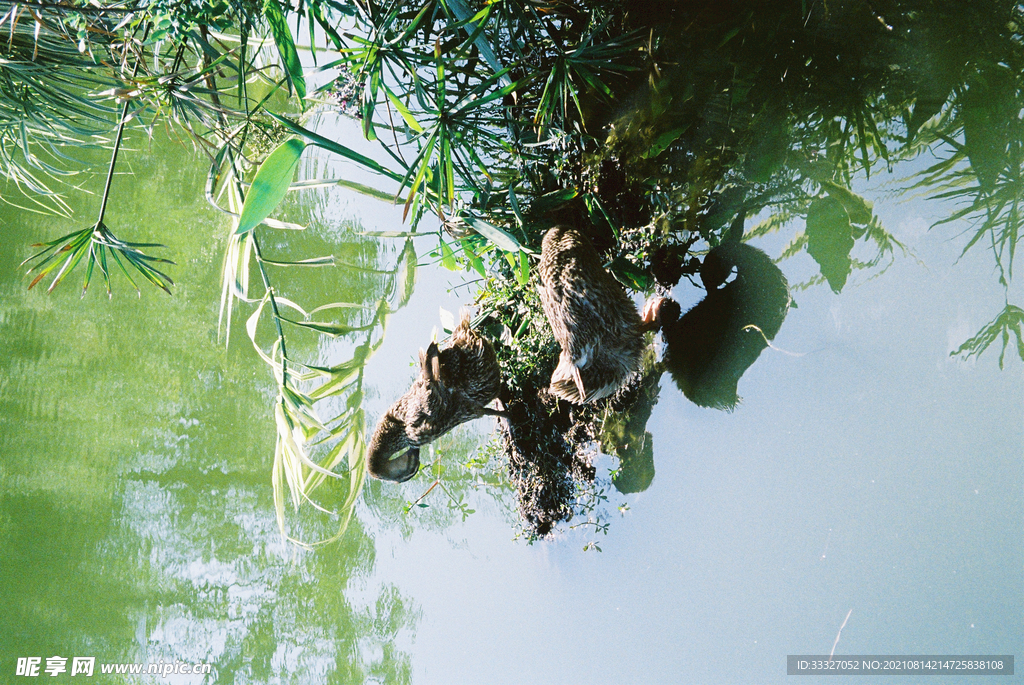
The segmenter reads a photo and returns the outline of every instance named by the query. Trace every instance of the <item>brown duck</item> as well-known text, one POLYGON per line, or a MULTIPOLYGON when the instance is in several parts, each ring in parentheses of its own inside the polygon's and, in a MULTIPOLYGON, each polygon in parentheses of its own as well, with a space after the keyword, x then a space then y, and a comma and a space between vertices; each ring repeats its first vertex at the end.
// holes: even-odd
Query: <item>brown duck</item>
POLYGON ((561 347, 559 362, 552 376, 549 393, 579 405, 612 395, 639 368, 643 351, 642 322, 634 305, 620 284, 604 269, 597 251, 585 236, 567 227, 554 227, 543 238, 539 271, 540 279, 539 292, 544 312, 561 347))
POLYGON ((378 424, 371 439, 367 456, 369 473, 379 479, 402 482, 414 477, 419 468, 419 447, 445 434, 461 423, 486 415, 504 415, 485 406, 498 396, 500 385, 499 365, 491 343, 471 329, 468 312, 464 311, 460 322, 453 332, 446 347, 440 350, 434 342, 420 352, 421 373, 410 389, 389 408, 378 424), (404 454, 392 459, 393 455, 404 449, 404 454))

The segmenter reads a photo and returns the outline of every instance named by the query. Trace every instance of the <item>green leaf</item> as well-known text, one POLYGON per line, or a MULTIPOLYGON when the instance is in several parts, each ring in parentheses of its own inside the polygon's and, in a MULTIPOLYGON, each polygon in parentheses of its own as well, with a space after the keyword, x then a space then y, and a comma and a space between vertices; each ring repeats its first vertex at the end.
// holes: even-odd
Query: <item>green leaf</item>
POLYGON ((522 251, 519 254, 519 267, 516 273, 516 280, 519 285, 526 285, 529 280, 529 262, 527 254, 522 251))
POLYGON ((281 58, 290 87, 294 87, 296 93, 300 101, 305 98, 306 88, 302 66, 285 16, 277 0, 267 0, 264 4, 264 15, 267 19, 281 58))
POLYGON ((389 89, 385 87, 384 91, 389 101, 393 104, 410 128, 419 133, 423 133, 423 128, 413 116, 410 111, 389 89))
POLYGON ((523 217, 519 207, 518 200, 512 186, 510 184, 508 192, 511 207, 516 218, 518 224, 520 228, 524 225, 523 217))
POLYGON ((515 252, 519 251, 523 249, 517 240, 511 235, 505 231, 482 220, 469 216, 464 216, 463 221, 478 233, 486 238, 496 246, 506 251, 515 252))
POLYGON ((333 256, 327 256, 323 257, 306 259, 297 261, 278 261, 265 258, 261 260, 263 263, 281 267, 300 266, 314 267, 325 266, 335 266, 335 260, 333 256))
POLYGON ((608 269, 615 278, 628 287, 638 291, 647 291, 653 284, 653 276, 646 270, 640 267, 625 257, 619 256, 609 264, 608 269))
POLYGON ((463 251, 470 266, 479 273, 482 277, 486 278, 486 271, 483 263, 480 257, 475 253, 467 240, 463 239, 461 242, 463 251))
POLYGON ((535 199, 532 206, 533 211, 541 213, 547 213, 557 208, 561 205, 577 197, 580 194, 576 188, 565 188, 558 190, 549 192, 535 199))
POLYGON ((870 222, 873 214, 873 204, 849 189, 827 180, 823 180, 819 182, 829 195, 841 202, 848 215, 851 222, 857 224, 866 224, 870 222))
POLYGON ((257 171, 243 205, 236 234, 241 234, 251 230, 257 226, 275 210, 284 197, 290 186, 298 159, 307 143, 294 137, 285 141, 274 150, 261 165, 257 171))
MULTIPOLYGON (((1013 71, 989 63, 981 62, 969 83, 969 87, 958 100, 958 108, 963 125, 965 151, 971 164, 971 169, 983 189, 989 193, 994 189, 1001 175, 1007 172, 1009 158, 1007 152, 1014 137, 1006 122, 1018 120, 1019 105, 1015 104, 1017 99, 1006 95, 1016 91, 1013 71)), ((1007 176, 1012 177, 1017 165, 1014 161, 1007 176)))
POLYGON ((416 168, 415 164, 419 163, 419 169, 412 183, 409 187, 409 195, 403 211, 403 223, 409 212, 420 185, 430 167, 431 156, 438 137, 438 132, 435 128, 434 134, 433 132, 411 168, 402 182, 403 188, 407 183, 409 178, 413 173, 416 168))
POLYGON ((679 138, 684 133, 688 130, 689 125, 675 128, 663 133, 654 140, 649 149, 641 153, 642 158, 654 159, 679 138))
POLYGON ((307 129, 292 121, 271 111, 265 112, 290 130, 304 137, 313 144, 324 149, 331 151, 359 164, 365 168, 372 170, 396 181, 403 181, 403 176, 384 167, 370 158, 327 138, 307 129))
POLYGON ((396 268, 396 277, 398 281, 396 288, 399 297, 396 307, 404 307, 409 301, 414 291, 417 265, 417 254, 412 240, 408 238, 399 260, 399 264, 396 268))
POLYGON ((446 269, 454 271, 457 267, 453 251, 449 245, 441 238, 441 254, 442 264, 446 269))
POLYGON ((418 237, 426 235, 431 235, 431 233, 420 233, 408 231, 357 231, 356 235, 371 237, 400 238, 405 238, 418 237))
POLYGON ((841 202, 832 196, 815 199, 810 205, 806 220, 807 251, 819 265, 821 272, 834 292, 839 293, 843 288, 852 269, 850 254, 854 244, 853 232, 848 213, 841 202))
POLYGON ((362 368, 362 362, 350 362, 333 370, 329 380, 316 388, 310 393, 310 397, 314 400, 318 400, 333 394, 338 394, 346 389, 357 375, 362 368))
POLYGON ((366 330, 366 327, 354 327, 340 324, 324 322, 306 321, 298 321, 282 316, 281 320, 297 326, 306 328, 335 337, 357 331, 366 330))
POLYGON ((344 179, 336 179, 332 180, 328 179, 322 180, 311 179, 311 180, 296 182, 291 185, 291 189, 308 189, 333 186, 337 186, 344 187, 367 196, 393 204, 404 204, 404 198, 397 198, 393 193, 389 193, 367 185, 344 179))

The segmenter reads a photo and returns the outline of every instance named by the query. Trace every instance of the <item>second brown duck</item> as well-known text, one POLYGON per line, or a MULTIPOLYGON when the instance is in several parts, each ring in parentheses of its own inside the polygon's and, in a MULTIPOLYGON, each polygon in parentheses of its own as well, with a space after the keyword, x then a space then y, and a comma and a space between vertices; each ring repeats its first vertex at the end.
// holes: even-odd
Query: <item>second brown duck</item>
POLYGON ((560 226, 551 229, 545 234, 539 268, 540 282, 538 289, 544 312, 561 347, 559 362, 552 376, 549 391, 556 396, 578 404, 590 402, 611 395, 639 368, 643 350, 642 323, 636 308, 621 285, 604 269, 599 254, 587 238, 573 229, 560 226))

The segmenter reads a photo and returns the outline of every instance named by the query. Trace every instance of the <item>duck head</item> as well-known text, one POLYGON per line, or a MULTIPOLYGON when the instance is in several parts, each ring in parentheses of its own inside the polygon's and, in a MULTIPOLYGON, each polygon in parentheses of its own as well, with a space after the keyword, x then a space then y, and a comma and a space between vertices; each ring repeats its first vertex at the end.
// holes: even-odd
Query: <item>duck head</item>
POLYGON ((405 425, 390 412, 383 417, 375 430, 370 442, 367 458, 369 474, 379 479, 397 482, 404 482, 415 476, 419 469, 420 459, 418 446, 412 446, 406 435, 405 425), (407 450, 399 456, 394 458, 391 457, 405 448, 407 450))
POLYGON ((705 258, 700 269, 700 276, 706 290, 710 292, 723 286, 732 274, 735 266, 734 261, 731 257, 730 246, 723 246, 710 251, 705 258))

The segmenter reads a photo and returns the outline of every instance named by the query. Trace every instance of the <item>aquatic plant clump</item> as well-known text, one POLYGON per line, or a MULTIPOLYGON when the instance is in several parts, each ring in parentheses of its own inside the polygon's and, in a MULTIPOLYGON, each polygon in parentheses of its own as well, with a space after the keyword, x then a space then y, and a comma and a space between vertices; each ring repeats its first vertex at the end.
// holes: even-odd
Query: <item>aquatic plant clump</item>
POLYGON ((578 482, 588 483, 593 480, 594 471, 579 446, 573 444, 568 434, 572 424, 567 408, 558 406, 558 401, 541 387, 536 392, 512 399, 506 404, 510 417, 501 423, 499 429, 502 458, 507 465, 509 480, 515 491, 519 514, 529 535, 541 537, 548 534, 560 522, 570 520, 576 512, 573 508, 578 482))
POLYGON ((482 330, 496 339, 495 347, 504 382, 499 398, 508 416, 498 421, 496 444, 501 467, 507 471, 524 532, 528 539, 544 538, 562 524, 595 513, 596 472, 593 461, 599 449, 620 459, 620 467, 614 484, 622 493, 644 490, 653 477, 652 442, 644 430, 657 396, 661 368, 655 368, 653 351, 646 355, 644 371, 631 376, 614 396, 584 405, 573 404, 548 393, 548 386, 560 352, 546 321, 535 289, 521 291, 525 297, 515 307, 503 308, 495 305, 506 300, 515 280, 497 280, 480 295, 482 330))
POLYGON ((607 513, 599 507, 606 499, 593 462, 599 451, 618 457, 619 465, 612 475, 612 486, 622 494, 641 492, 651 485, 654 476, 653 439, 646 426, 657 400, 662 372, 649 356, 651 367, 630 377, 612 397, 587 405, 573 405, 552 395, 543 386, 508 401, 510 419, 500 423, 498 440, 515 494, 522 525, 529 539, 541 538, 554 531, 557 525, 582 520, 604 530, 607 513))

